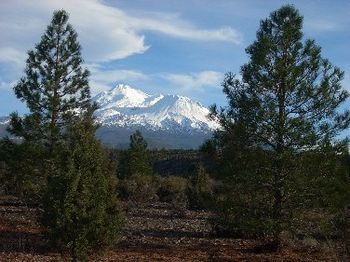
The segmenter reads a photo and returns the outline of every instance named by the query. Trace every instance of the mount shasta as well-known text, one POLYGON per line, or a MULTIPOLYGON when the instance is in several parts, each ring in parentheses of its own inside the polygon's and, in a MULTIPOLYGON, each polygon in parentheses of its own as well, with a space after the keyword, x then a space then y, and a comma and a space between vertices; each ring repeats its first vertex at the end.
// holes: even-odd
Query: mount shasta
MULTIPOLYGON (((105 144, 112 147, 125 148, 129 142, 129 136, 136 130, 140 130, 151 148, 196 148, 207 138, 209 138, 214 130, 220 126, 212 120, 208 119, 209 110, 198 102, 194 101, 187 97, 176 95, 151 95, 127 85, 120 84, 108 91, 104 91, 92 98, 99 105, 99 109, 95 113, 96 119, 100 125, 96 135, 105 144)), ((4 126, 8 124, 8 118, 0 118, 0 132, 4 134, 4 126)))

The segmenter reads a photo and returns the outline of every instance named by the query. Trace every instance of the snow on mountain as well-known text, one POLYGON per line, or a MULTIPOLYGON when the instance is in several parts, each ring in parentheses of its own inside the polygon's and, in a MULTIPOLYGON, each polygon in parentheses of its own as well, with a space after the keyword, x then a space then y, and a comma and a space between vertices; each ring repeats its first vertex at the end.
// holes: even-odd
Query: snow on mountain
POLYGON ((10 118, 8 117, 0 117, 0 125, 8 125, 10 122, 10 118))
POLYGON ((176 95, 149 95, 140 90, 131 87, 127 85, 120 84, 108 91, 101 92, 92 99, 101 107, 96 112, 97 121, 104 126, 131 127, 138 126, 153 130, 181 131, 190 132, 194 131, 205 132, 210 132, 219 127, 217 123, 207 118, 210 111, 198 102, 194 101, 187 97, 176 95))

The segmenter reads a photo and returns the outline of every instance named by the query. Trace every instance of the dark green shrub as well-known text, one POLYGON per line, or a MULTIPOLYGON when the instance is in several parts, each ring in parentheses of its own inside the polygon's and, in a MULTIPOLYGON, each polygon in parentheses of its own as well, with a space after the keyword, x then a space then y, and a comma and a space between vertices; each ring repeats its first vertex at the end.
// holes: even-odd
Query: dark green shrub
POLYGON ((269 210, 269 204, 263 204, 265 197, 260 195, 261 191, 254 194, 251 193, 254 192, 249 189, 247 194, 243 194, 242 191, 237 192, 235 186, 233 187, 228 184, 223 184, 216 187, 213 194, 215 198, 211 207, 215 211, 215 215, 209 219, 210 221, 214 232, 217 236, 222 237, 247 238, 258 238, 266 236, 272 229, 273 224, 269 218, 268 214, 269 210))
POLYGON ((211 198, 212 194, 212 187, 209 176, 208 175, 205 171, 204 167, 200 164, 197 168, 195 172, 190 176, 188 183, 186 192, 187 194, 189 206, 190 209, 202 209, 206 208, 207 205, 211 198))
POLYGON ((10 194, 20 198, 23 202, 31 204, 39 204, 46 186, 47 178, 46 166, 48 163, 46 157, 47 152, 43 146, 25 141, 21 144, 17 144, 7 139, 0 141, 0 154, 2 157, 0 165, 1 165, 0 181, 5 194, 10 194))

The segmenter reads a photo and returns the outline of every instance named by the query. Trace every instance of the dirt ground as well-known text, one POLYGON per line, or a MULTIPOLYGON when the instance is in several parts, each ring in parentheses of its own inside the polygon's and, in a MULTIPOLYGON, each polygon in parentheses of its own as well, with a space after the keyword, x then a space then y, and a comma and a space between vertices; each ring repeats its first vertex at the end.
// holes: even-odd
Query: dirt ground
MULTIPOLYGON (((123 202, 126 216, 126 225, 119 242, 104 258, 91 258, 95 261, 170 261, 174 262, 181 261, 340 261, 331 250, 321 250, 317 248, 305 247, 285 247, 277 253, 262 253, 256 251, 257 242, 250 240, 216 238, 212 234, 207 219, 210 214, 202 211, 187 211, 180 213, 175 211, 169 203, 156 203, 147 205, 141 208, 123 202)), ((0 201, 0 261, 69 261, 68 257, 47 248, 47 243, 37 222, 38 209, 27 207, 13 199, 9 201, 0 201)))

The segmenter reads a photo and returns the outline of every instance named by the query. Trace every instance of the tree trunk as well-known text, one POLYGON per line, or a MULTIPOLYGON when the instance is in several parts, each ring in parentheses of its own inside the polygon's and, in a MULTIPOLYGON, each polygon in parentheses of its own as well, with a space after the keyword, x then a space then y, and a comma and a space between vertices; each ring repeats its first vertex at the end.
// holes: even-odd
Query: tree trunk
POLYGON ((274 197, 274 201, 272 219, 273 217, 274 225, 272 239, 272 247, 273 251, 277 251, 280 247, 281 243, 280 239, 280 235, 282 230, 281 223, 282 199, 282 195, 281 191, 279 187, 275 187, 274 197))
POLYGON ((49 144, 50 149, 50 153, 51 155, 53 151, 57 140, 57 129, 56 131, 57 125, 58 111, 59 101, 58 103, 59 97, 58 90, 59 80, 57 74, 58 74, 59 60, 60 39, 60 35, 58 33, 57 37, 56 50, 55 66, 54 71, 54 79, 55 79, 53 87, 53 92, 52 111, 50 125, 50 146, 49 144))
POLYGON ((284 163, 283 156, 285 152, 285 143, 284 139, 285 129, 286 107, 285 103, 286 95, 286 86, 283 74, 282 74, 280 83, 278 86, 278 95, 277 93, 278 101, 278 116, 277 137, 277 141, 276 160, 275 165, 276 170, 274 174, 274 193, 273 191, 274 198, 272 218, 274 223, 272 245, 272 249, 277 251, 280 247, 281 243, 280 239, 280 235, 282 230, 281 220, 282 216, 282 195, 284 184, 283 186, 284 163))
POLYGON ((76 242, 74 239, 73 243, 72 250, 71 249, 72 255, 71 253, 72 257, 72 262, 77 262, 78 260, 77 256, 76 252, 77 254, 76 247, 76 242))

